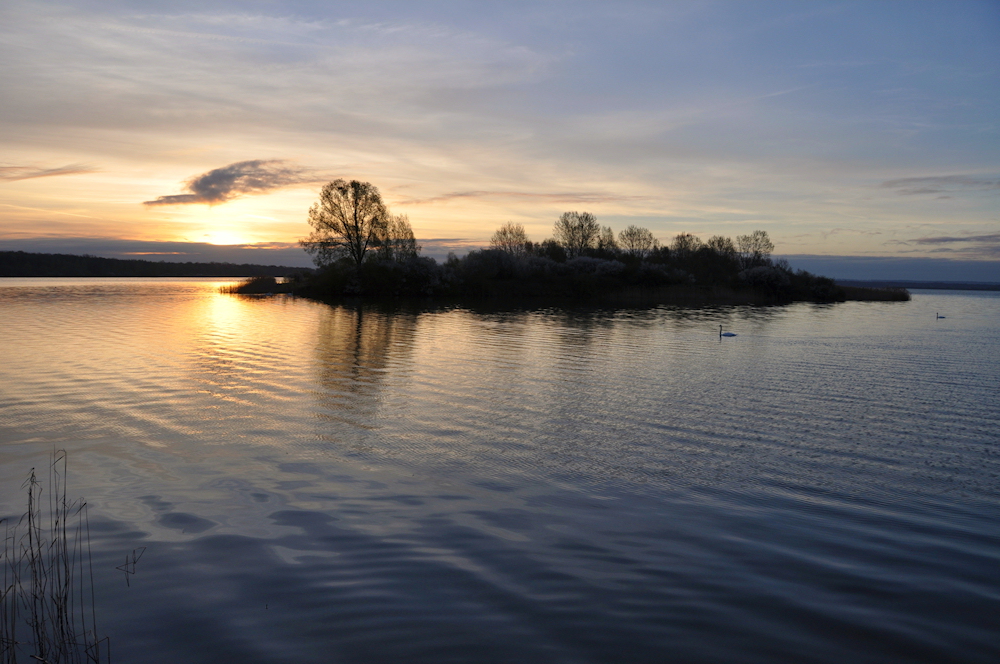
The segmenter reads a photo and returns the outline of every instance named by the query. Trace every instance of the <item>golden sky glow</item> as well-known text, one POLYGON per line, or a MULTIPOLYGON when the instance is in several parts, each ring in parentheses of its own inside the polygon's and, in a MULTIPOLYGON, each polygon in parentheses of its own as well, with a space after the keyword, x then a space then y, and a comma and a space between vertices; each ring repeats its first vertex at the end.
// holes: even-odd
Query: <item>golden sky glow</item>
POLYGON ((378 186, 394 212, 408 214, 418 238, 438 248, 479 246, 505 221, 522 222, 535 241, 549 237, 555 217, 566 210, 587 210, 616 230, 637 223, 665 241, 679 232, 734 235, 768 229, 781 253, 1000 260, 1000 138, 997 127, 1000 9, 989 3, 912 3, 906 13, 891 4, 589 3, 470 6, 426 3, 248 5, 211 2, 176 12, 138 1, 109 8, 40 2, 8 2, 0 10, 0 138, 0 249, 31 240, 80 238, 151 242, 290 245, 307 233, 306 212, 323 182, 339 177, 367 180, 378 186))

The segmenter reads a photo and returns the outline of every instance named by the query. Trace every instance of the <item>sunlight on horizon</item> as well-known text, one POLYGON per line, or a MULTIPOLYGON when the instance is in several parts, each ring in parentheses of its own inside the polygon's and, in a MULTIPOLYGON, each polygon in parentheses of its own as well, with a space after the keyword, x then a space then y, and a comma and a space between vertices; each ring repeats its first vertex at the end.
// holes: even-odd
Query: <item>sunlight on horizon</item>
POLYGON ((255 240, 249 238, 245 235, 231 231, 224 230, 212 231, 203 235, 201 240, 213 245, 221 245, 225 246, 254 244, 255 240))

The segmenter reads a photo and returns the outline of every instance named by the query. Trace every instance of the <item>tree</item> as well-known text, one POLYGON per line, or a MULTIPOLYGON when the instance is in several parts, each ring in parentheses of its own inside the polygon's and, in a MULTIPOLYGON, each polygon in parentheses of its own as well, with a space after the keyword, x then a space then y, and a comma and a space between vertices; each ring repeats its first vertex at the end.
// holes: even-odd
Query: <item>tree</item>
POLYGON ((326 184, 321 191, 319 201, 309 209, 309 223, 314 230, 308 237, 300 241, 305 250, 314 256, 314 262, 322 268, 342 256, 349 256, 358 266, 362 263, 369 248, 377 247, 380 240, 386 237, 390 220, 388 211, 377 188, 371 183, 338 179, 326 184))
POLYGON ((748 235, 736 236, 736 246, 741 268, 745 270, 753 267, 769 265, 771 252, 775 248, 766 231, 757 230, 748 235))
POLYGON ((566 252, 562 244, 552 238, 548 238, 534 246, 534 250, 535 254, 541 257, 545 257, 557 262, 562 263, 567 260, 566 252))
POLYGON ((658 246, 658 242, 654 237, 651 231, 645 228, 638 227, 634 225, 631 225, 619 233, 619 242, 623 250, 631 256, 643 259, 647 257, 658 246))
POLYGON ((681 233, 674 238, 671 244, 671 251, 679 257, 683 258, 695 253, 703 246, 701 241, 698 237, 688 233, 681 233))
POLYGON ((555 224, 554 229, 554 238, 563 245, 569 258, 573 258, 582 255, 584 251, 595 246, 600 232, 600 227, 594 215, 587 212, 579 213, 574 211, 563 213, 555 224))
POLYGON ((717 235, 712 237, 706 242, 706 246, 717 254, 728 257, 732 257, 736 255, 736 249, 734 243, 730 238, 721 235, 717 235))
POLYGON ((618 251, 619 247, 613 231, 610 227, 603 227, 597 240, 597 249, 611 254, 615 254, 618 251))
POLYGON ((493 235, 490 243, 492 248, 503 251, 514 256, 524 256, 527 252, 529 244, 530 244, 523 225, 518 223, 507 222, 498 229, 493 235))
POLYGON ((388 222, 380 236, 376 240, 376 256, 381 260, 404 262, 417 256, 421 248, 417 243, 407 216, 403 215, 389 215, 388 222))

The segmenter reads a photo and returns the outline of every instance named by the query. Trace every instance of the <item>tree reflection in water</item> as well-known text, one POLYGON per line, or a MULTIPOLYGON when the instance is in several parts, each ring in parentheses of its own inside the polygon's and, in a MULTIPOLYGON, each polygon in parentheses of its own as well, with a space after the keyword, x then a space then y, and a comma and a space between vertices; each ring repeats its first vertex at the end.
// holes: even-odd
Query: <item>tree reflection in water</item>
MULTIPOLYGON (((418 317, 416 313, 375 306, 339 306, 330 310, 319 321, 316 351, 317 355, 318 381, 323 389, 316 393, 319 417, 326 421, 346 424, 352 427, 371 430, 375 429, 382 400, 381 394, 386 381, 406 374, 412 352, 418 317)), ((332 431, 321 437, 332 442, 338 442, 332 431)))

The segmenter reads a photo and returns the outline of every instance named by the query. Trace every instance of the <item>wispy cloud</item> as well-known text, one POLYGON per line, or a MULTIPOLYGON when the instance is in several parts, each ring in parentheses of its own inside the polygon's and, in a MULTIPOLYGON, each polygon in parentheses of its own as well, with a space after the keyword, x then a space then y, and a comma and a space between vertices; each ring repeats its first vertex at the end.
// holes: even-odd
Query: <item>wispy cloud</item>
POLYGON ((469 191, 467 192, 456 192, 428 198, 400 201, 399 205, 417 205, 447 202, 454 200, 484 198, 500 199, 529 200, 552 202, 592 204, 613 201, 628 201, 651 200, 646 196, 627 196, 597 193, 566 192, 556 193, 540 193, 501 191, 469 191))
POLYGON ((63 167, 44 169, 28 166, 0 166, 0 180, 11 181, 16 181, 56 176, 81 174, 94 172, 97 170, 82 164, 72 164, 63 167))
POLYGON ((913 241, 918 244, 928 245, 941 244, 963 243, 988 244, 996 244, 1000 245, 1000 232, 991 234, 970 236, 944 236, 920 238, 913 241))
MULTIPOLYGON (((960 191, 1000 189, 1000 179, 979 177, 963 175, 951 175, 947 176, 939 176, 907 178, 886 181, 881 183, 881 187, 897 190, 899 194, 908 195, 931 194, 941 194, 960 191)), ((946 198, 944 195, 938 198, 946 198)))
POLYGON ((849 235, 861 235, 870 236, 881 235, 883 231, 871 229, 861 229, 853 228, 837 227, 824 231, 820 231, 819 234, 822 238, 826 239, 834 235, 846 234, 849 235))
POLYGON ((315 177, 309 170, 289 164, 284 160, 251 160, 231 164, 197 176, 187 182, 186 189, 190 193, 161 196, 154 200, 143 202, 148 206, 190 204, 200 203, 217 204, 248 194, 257 194, 289 186, 315 181, 315 177))
POLYGON ((936 254, 946 254, 969 258, 992 259, 1000 258, 1000 232, 986 234, 958 236, 960 235, 924 237, 911 240, 910 244, 920 245, 922 247, 930 247, 927 251, 936 254))
POLYGON ((90 219, 98 219, 98 217, 62 211, 43 208, 16 205, 5 203, 0 203, 0 206, 21 210, 26 210, 51 214, 76 217, 90 219))

